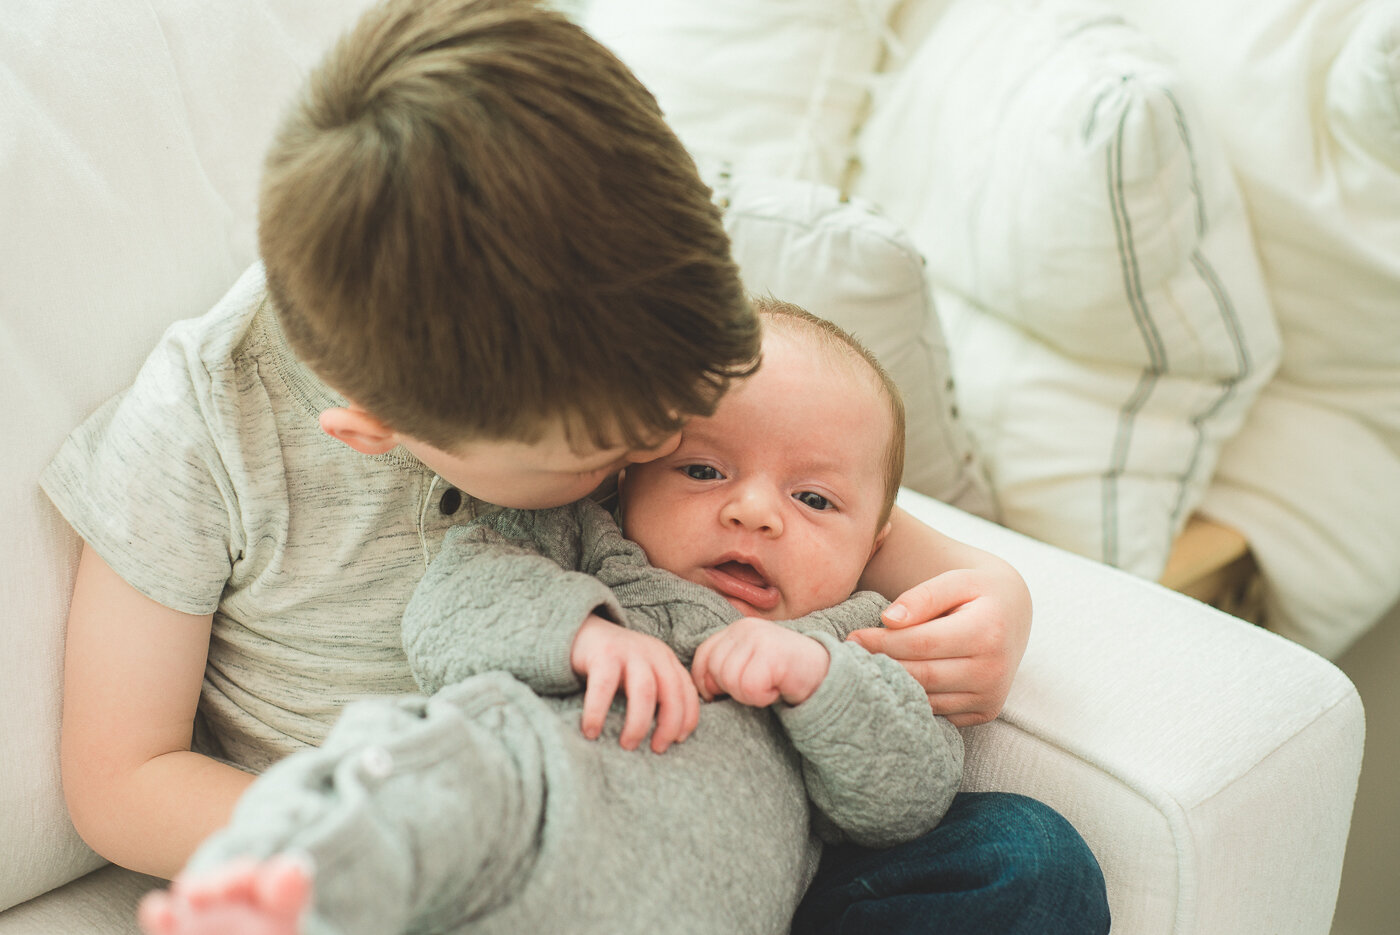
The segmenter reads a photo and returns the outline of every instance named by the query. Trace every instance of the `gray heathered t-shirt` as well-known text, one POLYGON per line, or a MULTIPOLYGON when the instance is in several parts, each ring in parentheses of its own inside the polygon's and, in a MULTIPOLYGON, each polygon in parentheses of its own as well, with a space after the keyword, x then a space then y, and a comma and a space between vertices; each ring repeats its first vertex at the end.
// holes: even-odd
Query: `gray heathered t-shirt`
POLYGON ((287 346, 267 299, 262 269, 254 266, 206 316, 172 324, 128 390, 108 401, 75 431, 41 477, 41 485, 74 528, 123 579, 156 602, 182 612, 215 615, 199 710, 219 745, 201 748, 257 772, 299 746, 318 745, 344 705, 355 698, 417 691, 400 642, 400 621, 406 603, 448 527, 471 518, 475 506, 467 497, 451 516, 440 506, 448 485, 401 448, 381 456, 364 456, 323 434, 317 421, 321 410, 344 402, 297 361, 287 346))

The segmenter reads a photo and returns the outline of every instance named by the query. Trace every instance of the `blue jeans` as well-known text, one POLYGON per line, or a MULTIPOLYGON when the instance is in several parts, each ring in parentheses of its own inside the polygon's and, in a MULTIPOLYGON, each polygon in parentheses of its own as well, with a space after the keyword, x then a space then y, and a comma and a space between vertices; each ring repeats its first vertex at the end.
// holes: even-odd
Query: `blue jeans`
POLYGON ((1108 933, 1109 917, 1104 880, 1097 862, 1075 829, 1055 811, 1033 799, 1007 793, 959 793, 941 824, 919 839, 881 851, 850 845, 826 847, 818 872, 793 917, 792 935, 954 935, 1108 933))

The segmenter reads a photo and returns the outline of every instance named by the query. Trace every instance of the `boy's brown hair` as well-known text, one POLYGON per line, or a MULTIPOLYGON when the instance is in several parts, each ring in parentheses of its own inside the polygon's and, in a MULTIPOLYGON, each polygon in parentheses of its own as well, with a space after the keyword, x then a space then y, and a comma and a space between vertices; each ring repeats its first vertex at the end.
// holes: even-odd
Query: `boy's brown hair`
POLYGON ((392 0, 367 13, 320 64, 269 150, 260 196, 259 239, 272 299, 292 348, 322 379, 399 432, 449 450, 468 438, 533 440, 552 418, 597 444, 639 445, 676 429, 688 414, 709 414, 732 378, 752 371, 760 347, 758 324, 743 292, 719 213, 687 153, 664 122, 654 99, 622 63, 568 20, 525 0, 392 0))
POLYGON ((794 304, 765 296, 753 299, 753 306, 765 322, 814 341, 818 347, 830 352, 836 360, 868 373, 878 392, 886 404, 891 427, 890 437, 884 453, 884 498, 878 527, 882 527, 891 514, 902 478, 905 456, 906 414, 900 390, 876 357, 856 338, 835 324, 794 304))

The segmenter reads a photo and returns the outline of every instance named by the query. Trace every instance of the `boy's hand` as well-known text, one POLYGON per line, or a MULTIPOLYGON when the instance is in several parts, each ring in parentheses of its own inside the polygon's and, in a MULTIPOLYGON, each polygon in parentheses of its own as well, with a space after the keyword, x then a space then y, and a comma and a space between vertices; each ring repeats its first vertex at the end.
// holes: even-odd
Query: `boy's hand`
POLYGON ((619 687, 627 697, 627 711, 619 744, 630 751, 638 747, 655 719, 650 749, 661 754, 673 743, 686 740, 698 724, 699 700, 688 673, 669 646, 654 637, 630 630, 595 615, 589 616, 574 638, 570 659, 573 670, 586 680, 581 727, 585 736, 595 740, 602 731, 607 713, 619 687))
POLYGON ((869 651, 887 654, 901 663, 925 687, 932 710, 960 728, 990 721, 1000 713, 1029 637, 1031 614, 1030 596, 1017 575, 1010 578, 997 566, 949 570, 906 591, 882 615, 886 629, 860 629, 849 636, 869 651))
POLYGON ((724 693, 746 706, 766 707, 779 700, 794 705, 804 702, 815 692, 829 671, 830 655, 817 640, 762 619, 749 617, 735 621, 703 642, 694 655, 691 673, 696 687, 707 702, 724 693))

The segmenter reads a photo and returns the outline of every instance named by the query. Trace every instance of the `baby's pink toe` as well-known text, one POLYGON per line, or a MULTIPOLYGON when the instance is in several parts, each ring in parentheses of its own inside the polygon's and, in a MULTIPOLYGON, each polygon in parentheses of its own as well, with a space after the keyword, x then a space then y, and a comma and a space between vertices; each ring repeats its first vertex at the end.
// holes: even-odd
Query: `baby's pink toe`
POLYGON ((257 884, 258 900, 268 911, 292 918, 298 917, 309 901, 312 887, 311 872, 305 861, 290 857, 274 857, 262 866, 262 874, 257 884))
POLYGON ((203 905, 207 902, 222 904, 233 901, 248 902, 254 900, 256 889, 264 873, 264 864, 250 859, 238 859, 215 871, 187 879, 183 877, 177 881, 178 891, 194 905, 203 905))
POLYGON ((310 901, 312 884, 310 868, 306 862, 289 857, 276 857, 264 862, 238 861, 211 872, 182 875, 175 880, 168 891, 153 892, 143 899, 138 910, 138 921, 146 935, 296 935, 302 913, 310 901))
POLYGON ((138 922, 145 935, 173 935, 175 928, 175 918, 171 898, 167 892, 158 890, 146 894, 141 900, 138 907, 138 922))

